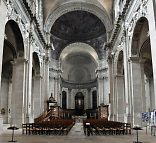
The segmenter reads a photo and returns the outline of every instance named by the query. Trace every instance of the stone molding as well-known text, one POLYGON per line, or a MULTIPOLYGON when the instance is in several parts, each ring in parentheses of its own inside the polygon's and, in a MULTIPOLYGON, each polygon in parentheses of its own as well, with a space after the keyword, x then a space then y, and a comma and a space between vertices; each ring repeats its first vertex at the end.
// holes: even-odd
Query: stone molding
POLYGON ((124 78, 124 75, 120 74, 117 74, 113 76, 116 78, 120 77, 124 78))
MULTIPOLYGON (((30 33, 31 25, 30 27, 29 15, 24 11, 25 12, 21 11, 21 8, 24 8, 20 6, 25 6, 20 4, 22 3, 17 1, 12 1, 8 0, 6 1, 4 1, 6 5, 8 11, 7 12, 7 19, 6 23, 10 20, 12 20, 16 22, 20 30, 21 34, 23 38, 24 50, 25 51, 24 54, 24 58, 27 59, 28 59, 28 58, 26 54, 29 48, 30 48, 29 46, 29 42, 31 45, 35 45, 33 47, 33 52, 37 52, 40 57, 39 59, 41 64, 42 61, 42 58, 41 51, 44 51, 42 50, 42 46, 41 42, 42 43, 39 39, 39 38, 36 33, 34 29, 32 34, 31 32, 32 35, 28 34, 30 33), (39 43, 39 47, 38 45, 39 43)), ((32 25, 32 27, 35 27, 35 25, 32 25)))
POLYGON ((97 80, 95 80, 85 83, 77 83, 71 82, 64 80, 62 80, 62 87, 65 87, 71 89, 86 89, 96 87, 97 83, 97 80))
POLYGON ((139 4, 135 11, 131 11, 132 14, 133 12, 133 14, 130 21, 126 23, 126 27, 128 34, 129 37, 132 37, 133 36, 133 32, 137 22, 141 17, 144 17, 148 19, 147 15, 148 16, 147 6, 148 0, 142 0, 141 4, 140 2, 139 4))
POLYGON ((129 57, 129 61, 133 63, 139 63, 140 59, 139 57, 129 57))
POLYGON ((99 74, 106 73, 108 71, 108 67, 103 67, 105 68, 98 68, 95 72, 97 73, 95 74, 99 74))
POLYGON ((126 11, 123 15, 119 15, 119 20, 118 20, 119 22, 117 23, 115 27, 118 30, 112 30, 114 31, 110 40, 111 45, 113 46, 112 49, 117 41, 116 37, 119 36, 119 33, 124 30, 121 26, 123 26, 123 22, 126 29, 127 34, 128 33, 129 38, 132 38, 134 29, 137 22, 141 17, 146 17, 148 20, 148 15, 147 6, 148 0, 141 0, 141 2, 139 1, 133 1, 129 2, 132 8, 127 13, 126 11), (123 21, 120 20, 122 19, 123 21))

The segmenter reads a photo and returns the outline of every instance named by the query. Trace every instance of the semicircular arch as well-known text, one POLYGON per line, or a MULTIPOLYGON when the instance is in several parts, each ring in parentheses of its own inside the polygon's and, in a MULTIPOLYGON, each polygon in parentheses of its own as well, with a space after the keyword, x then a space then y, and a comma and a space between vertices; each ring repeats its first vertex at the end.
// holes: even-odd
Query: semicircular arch
POLYGON ((106 28, 107 33, 109 33, 112 29, 112 24, 110 19, 106 11, 102 5, 100 8, 100 3, 97 1, 98 4, 96 5, 91 2, 92 1, 88 2, 90 1, 85 2, 81 0, 80 0, 76 2, 73 2, 73 1, 66 3, 64 3, 57 5, 58 6, 54 8, 56 9, 53 9, 47 18, 45 23, 44 28, 47 33, 50 33, 52 27, 56 20, 61 16, 67 13, 72 11, 81 10, 89 12, 97 16, 103 23, 106 28))

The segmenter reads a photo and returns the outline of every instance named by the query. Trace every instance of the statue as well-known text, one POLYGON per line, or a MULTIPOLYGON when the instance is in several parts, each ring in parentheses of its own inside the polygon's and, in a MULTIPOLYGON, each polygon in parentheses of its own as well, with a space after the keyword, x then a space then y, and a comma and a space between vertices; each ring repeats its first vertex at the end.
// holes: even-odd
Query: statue
POLYGON ((55 102, 55 100, 52 94, 52 92, 50 97, 49 98, 50 103, 51 102, 55 102))

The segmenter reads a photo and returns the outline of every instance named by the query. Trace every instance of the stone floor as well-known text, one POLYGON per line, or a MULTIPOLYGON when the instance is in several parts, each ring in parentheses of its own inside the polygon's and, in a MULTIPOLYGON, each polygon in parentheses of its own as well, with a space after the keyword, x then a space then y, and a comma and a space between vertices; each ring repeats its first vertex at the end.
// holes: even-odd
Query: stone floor
MULTIPOLYGON (((136 133, 137 132, 133 131, 132 135, 113 135, 115 136, 109 135, 102 135, 96 136, 98 135, 90 136, 85 136, 83 132, 83 130, 82 123, 76 123, 71 130, 67 136, 53 136, 39 135, 23 135, 21 134, 21 130, 15 131, 15 135, 14 139, 17 140, 17 143, 133 143, 135 140, 136 142, 136 133)), ((151 136, 149 130, 146 135, 145 129, 141 131, 139 131, 139 141, 143 142, 144 143, 156 143, 156 136, 151 136)), ((0 143, 7 143, 10 139, 11 141, 11 135, 12 131, 8 130, 2 132, 4 133, 0 135, 0 143)))

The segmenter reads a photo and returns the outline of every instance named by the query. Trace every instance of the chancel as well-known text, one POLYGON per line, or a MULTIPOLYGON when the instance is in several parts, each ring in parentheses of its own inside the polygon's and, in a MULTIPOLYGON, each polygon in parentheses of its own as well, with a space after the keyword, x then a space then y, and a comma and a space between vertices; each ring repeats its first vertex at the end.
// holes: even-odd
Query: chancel
POLYGON ((132 142, 137 131, 132 131, 137 124, 141 130, 139 132, 139 141, 153 143, 156 128, 156 47, 155 49, 156 41, 156 4, 155 0, 0 0, 0 100, 0 141, 6 142, 9 139, 3 134, 9 134, 7 128, 15 126, 20 129, 14 133, 21 134, 16 138, 19 142, 23 143, 34 138, 35 142, 49 142, 51 137, 53 142, 62 142, 71 139, 71 142, 81 141, 88 142, 88 136, 93 136, 92 142, 132 142), (50 139, 46 136, 50 134, 50 139), (43 135, 45 140, 41 140, 43 135), (118 141, 115 137, 120 137, 118 141), (57 137, 61 134, 62 138, 57 137), (26 134, 31 136, 25 136, 26 134))

